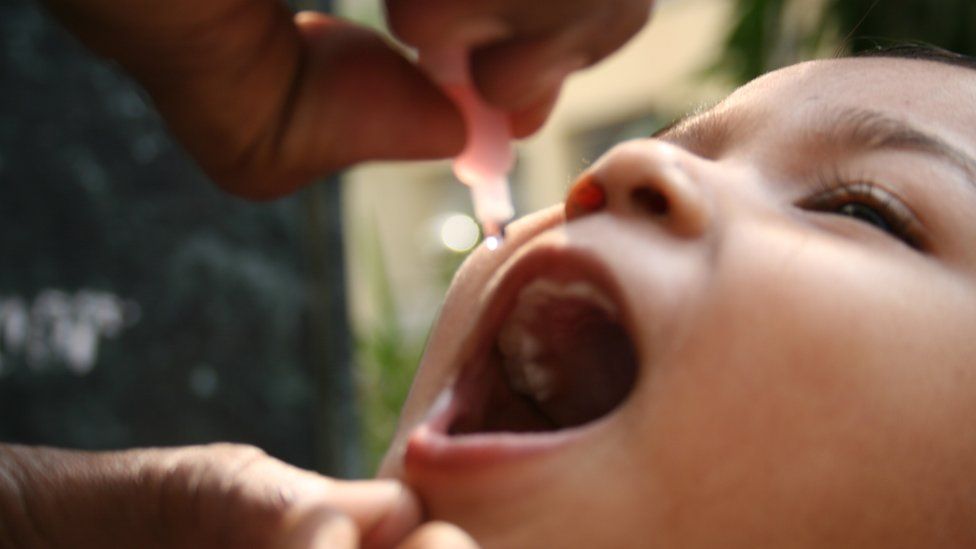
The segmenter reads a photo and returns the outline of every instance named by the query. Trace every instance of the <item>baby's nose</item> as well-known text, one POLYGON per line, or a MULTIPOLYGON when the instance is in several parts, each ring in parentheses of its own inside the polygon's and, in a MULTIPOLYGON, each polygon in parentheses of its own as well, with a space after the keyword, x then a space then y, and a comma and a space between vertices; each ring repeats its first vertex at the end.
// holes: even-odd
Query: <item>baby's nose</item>
POLYGON ((627 142, 615 147, 577 181, 570 191, 565 205, 567 221, 601 211, 619 215, 636 216, 653 219, 663 224, 678 235, 690 237, 700 235, 708 228, 711 204, 703 186, 692 179, 687 170, 690 163, 702 161, 690 153, 661 141, 646 139, 627 142))

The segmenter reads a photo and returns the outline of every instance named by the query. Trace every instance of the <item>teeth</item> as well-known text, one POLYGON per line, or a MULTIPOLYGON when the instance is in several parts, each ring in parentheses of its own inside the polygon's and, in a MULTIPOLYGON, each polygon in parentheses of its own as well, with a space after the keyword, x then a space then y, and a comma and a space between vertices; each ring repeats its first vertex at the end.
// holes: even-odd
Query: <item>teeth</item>
POLYGON ((536 361, 541 355, 543 348, 540 342, 530 334, 522 322, 514 321, 510 318, 499 335, 498 342, 499 349, 504 358, 503 363, 511 385, 518 392, 528 395, 549 396, 551 378, 536 361))
POLYGON ((617 308, 605 294, 593 285, 584 281, 576 281, 565 283, 549 279, 536 279, 521 290, 513 311, 500 331, 497 343, 503 358, 503 363, 511 385, 514 390, 542 402, 550 400, 555 395, 558 364, 553 360, 544 359, 555 354, 542 342, 548 334, 539 332, 548 329, 545 314, 550 305, 563 301, 583 301, 604 311, 609 318, 616 318, 617 308))

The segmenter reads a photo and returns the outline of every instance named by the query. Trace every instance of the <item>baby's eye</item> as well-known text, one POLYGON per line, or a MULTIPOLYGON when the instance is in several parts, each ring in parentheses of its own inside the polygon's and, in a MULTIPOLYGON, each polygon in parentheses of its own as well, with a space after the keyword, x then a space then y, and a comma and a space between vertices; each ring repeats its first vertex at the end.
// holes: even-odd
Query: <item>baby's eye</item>
POLYGON ((851 217, 865 222, 893 235, 898 236, 887 219, 884 213, 877 210, 872 205, 859 202, 849 202, 836 209, 837 214, 851 217))
POLYGON ((849 217, 861 221, 887 233, 914 248, 921 249, 921 237, 920 224, 911 209, 900 199, 890 192, 877 185, 867 182, 849 183, 839 182, 824 184, 822 189, 815 194, 802 200, 797 204, 802 208, 849 217))

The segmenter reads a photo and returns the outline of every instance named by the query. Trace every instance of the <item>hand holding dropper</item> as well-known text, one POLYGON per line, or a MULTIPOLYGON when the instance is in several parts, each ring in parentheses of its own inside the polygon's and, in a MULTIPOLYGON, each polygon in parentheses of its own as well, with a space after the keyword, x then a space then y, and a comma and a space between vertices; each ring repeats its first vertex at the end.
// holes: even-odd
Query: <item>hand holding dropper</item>
POLYGON ((511 142, 511 133, 506 113, 486 104, 472 84, 469 68, 468 52, 464 47, 441 51, 420 51, 419 62, 455 103, 462 114, 466 128, 466 146, 459 156, 454 159, 453 170, 456 177, 470 188, 476 217, 483 229, 487 248, 494 250, 502 244, 506 224, 514 217, 507 175, 515 162, 511 142))

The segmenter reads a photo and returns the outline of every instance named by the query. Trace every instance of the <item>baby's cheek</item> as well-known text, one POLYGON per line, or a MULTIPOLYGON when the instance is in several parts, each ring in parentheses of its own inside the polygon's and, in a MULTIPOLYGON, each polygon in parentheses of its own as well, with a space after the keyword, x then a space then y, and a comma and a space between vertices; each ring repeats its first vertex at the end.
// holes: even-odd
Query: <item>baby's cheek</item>
MULTIPOLYGON (((654 406, 659 428, 654 440, 667 442, 648 448, 648 455, 671 474, 662 474, 676 498, 689 508, 705 510, 715 521, 733 523, 770 543, 777 529, 821 524, 813 534, 824 542, 834 534, 862 530, 872 538, 929 535, 936 529, 915 519, 947 506, 960 492, 952 486, 974 489, 974 476, 967 465, 976 454, 975 436, 963 424, 976 413, 976 389, 972 342, 954 326, 973 326, 965 314, 966 293, 952 291, 952 282, 928 275, 934 286, 921 294, 916 271, 880 256, 817 248, 816 244, 783 263, 761 263, 776 256, 776 246, 765 246, 766 256, 722 271, 679 361, 658 366, 661 387, 654 406)), ((964 527, 961 522, 942 525, 953 531, 964 527)), ((703 516, 686 515, 689 527, 703 516)))

